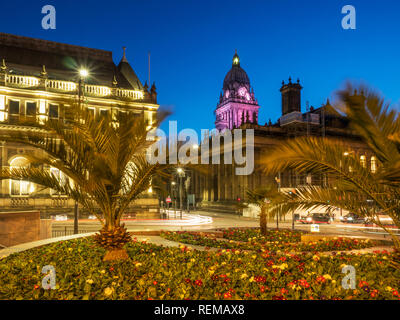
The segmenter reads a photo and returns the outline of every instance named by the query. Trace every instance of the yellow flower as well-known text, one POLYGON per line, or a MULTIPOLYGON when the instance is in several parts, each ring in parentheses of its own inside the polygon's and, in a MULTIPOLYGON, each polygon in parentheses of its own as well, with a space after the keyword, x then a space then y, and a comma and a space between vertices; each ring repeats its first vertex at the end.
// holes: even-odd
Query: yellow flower
POLYGON ((106 271, 104 269, 99 272, 103 274, 106 272, 106 271))
POLYGON ((143 264, 141 263, 136 263, 135 266, 137 267, 139 267, 143 264))
POLYGON ((255 259, 257 258, 257 255, 253 255, 252 258, 255 259))
POLYGON ((386 260, 387 260, 387 256, 383 256, 383 259, 386 260))
POLYGON ((249 282, 254 282, 254 277, 252 276, 249 280, 249 282))
POLYGON ((386 292, 387 291, 391 292, 392 290, 393 289, 389 286, 387 286, 386 288, 386 292))
POLYGON ((152 256, 155 256, 155 253, 153 251, 152 256))
POLYGON ((87 278, 86 283, 91 284, 93 284, 94 281, 92 279, 88 279, 87 278))
POLYGON ((283 270, 289 266, 285 263, 284 263, 279 266, 277 267, 280 268, 282 270, 283 270))
POLYGON ((249 276, 246 274, 242 274, 241 277, 241 279, 247 278, 249 276))
POLYGON ((106 296, 110 296, 113 292, 114 290, 112 288, 108 287, 106 289, 105 287, 104 293, 106 296))
POLYGON ((333 283, 331 284, 336 284, 336 280, 333 279, 331 282, 333 283))
POLYGON ((316 255, 314 255, 312 259, 315 261, 319 261, 321 259, 316 255))
POLYGON ((193 262, 197 261, 193 258, 189 261, 193 262))
POLYGON ((326 274, 322 276, 327 280, 332 280, 331 276, 329 274, 326 274))

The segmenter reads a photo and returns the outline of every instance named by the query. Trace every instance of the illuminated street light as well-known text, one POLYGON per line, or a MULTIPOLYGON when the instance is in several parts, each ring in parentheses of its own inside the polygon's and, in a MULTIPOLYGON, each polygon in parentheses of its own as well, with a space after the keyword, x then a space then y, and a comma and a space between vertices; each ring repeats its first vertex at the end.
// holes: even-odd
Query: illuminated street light
POLYGON ((85 69, 80 69, 79 71, 80 77, 85 78, 88 76, 88 71, 85 69))

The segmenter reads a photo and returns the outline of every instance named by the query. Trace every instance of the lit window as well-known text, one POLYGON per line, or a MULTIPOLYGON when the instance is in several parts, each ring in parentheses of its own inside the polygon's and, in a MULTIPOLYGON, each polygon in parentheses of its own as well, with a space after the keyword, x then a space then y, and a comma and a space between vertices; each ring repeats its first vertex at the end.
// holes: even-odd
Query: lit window
MULTIPOLYGON (((50 173, 55 176, 60 183, 63 184, 65 183, 65 176, 59 169, 52 167, 50 169, 50 173)), ((51 189, 50 192, 51 195, 61 195, 63 194, 55 190, 51 189)))
MULTIPOLYGON (((13 196, 25 196, 34 191, 34 186, 30 182, 22 180, 10 180, 10 194, 13 196)), ((10 163, 10 169, 17 169, 21 168, 28 167, 29 163, 27 159, 23 157, 15 157, 10 163)))
POLYGON ((11 100, 9 102, 9 114, 12 115, 19 115, 20 111, 20 108, 19 101, 11 100))
POLYGON ((26 105, 26 115, 29 116, 36 116, 36 112, 37 106, 36 102, 27 102, 26 105))
POLYGON ((50 104, 49 107, 49 117, 52 118, 58 118, 59 116, 59 110, 58 105, 52 104, 50 104))
POLYGON ((361 165, 365 168, 366 168, 366 156, 365 155, 361 155, 360 158, 361 165))
POLYGON ((376 159, 373 155, 371 158, 371 171, 372 173, 376 173, 377 170, 377 166, 376 159))
POLYGON ((101 109, 100 111, 100 115, 106 117, 107 117, 108 114, 108 110, 104 109, 101 109))
POLYGON ((93 118, 95 115, 95 109, 93 108, 88 108, 88 112, 92 115, 93 118))

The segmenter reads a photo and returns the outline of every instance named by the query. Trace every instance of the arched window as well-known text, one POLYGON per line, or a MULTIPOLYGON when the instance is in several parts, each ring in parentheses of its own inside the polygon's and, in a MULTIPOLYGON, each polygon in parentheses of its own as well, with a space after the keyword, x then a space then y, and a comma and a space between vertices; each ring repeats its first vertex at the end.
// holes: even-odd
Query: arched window
MULTIPOLYGON (((52 167, 50 167, 50 173, 54 175, 58 180, 59 181, 63 184, 65 183, 65 176, 59 169, 52 167)), ((50 194, 53 196, 57 196, 64 195, 64 193, 61 193, 55 190, 51 189, 50 190, 50 194)))
MULTIPOLYGON (((21 180, 10 180, 10 194, 13 196, 26 196, 33 192, 34 190, 34 185, 31 183, 27 181, 21 180)), ((29 162, 25 157, 19 156, 17 157, 16 157, 10 161, 10 169, 16 169, 21 168, 28 167, 29 163, 29 162)))

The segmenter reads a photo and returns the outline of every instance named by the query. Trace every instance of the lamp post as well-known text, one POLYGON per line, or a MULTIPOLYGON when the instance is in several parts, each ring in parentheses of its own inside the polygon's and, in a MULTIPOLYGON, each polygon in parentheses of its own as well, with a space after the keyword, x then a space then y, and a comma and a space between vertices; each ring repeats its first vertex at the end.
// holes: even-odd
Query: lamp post
POLYGON ((172 193, 174 201, 174 216, 176 219, 176 206, 177 208, 176 204, 177 200, 176 189, 176 182, 174 181, 171 182, 172 189, 172 193))
MULTIPOLYGON (((78 105, 80 110, 81 105, 82 87, 82 83, 84 79, 88 76, 88 71, 85 69, 80 69, 79 72, 78 94, 78 105)), ((74 206, 74 234, 78 234, 78 226, 79 208, 78 203, 79 202, 75 201, 74 206)))
POLYGON ((179 189, 180 207, 180 217, 182 220, 183 203, 183 197, 182 182, 182 178, 185 177, 185 173, 184 169, 180 168, 178 168, 177 171, 179 179, 179 189))
MULTIPOLYGON (((278 192, 282 191, 281 190, 281 172, 278 172, 278 177, 276 178, 275 179, 278 184, 278 192)), ((277 212, 276 217, 277 230, 278 228, 279 230, 279 215, 277 212)))

